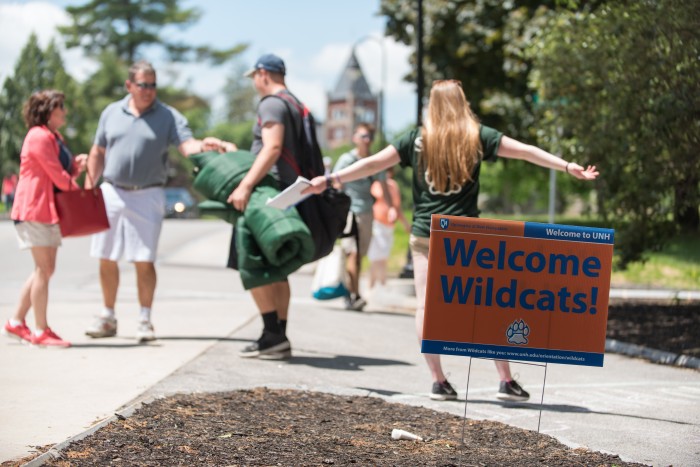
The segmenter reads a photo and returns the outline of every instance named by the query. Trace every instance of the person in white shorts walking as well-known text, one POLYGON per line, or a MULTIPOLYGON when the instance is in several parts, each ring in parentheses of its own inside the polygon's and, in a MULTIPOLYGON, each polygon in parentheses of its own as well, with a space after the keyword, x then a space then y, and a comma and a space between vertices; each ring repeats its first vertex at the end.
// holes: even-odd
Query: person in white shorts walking
POLYGON ((371 291, 375 290, 376 285, 382 286, 386 285, 388 262, 394 242, 394 232, 396 221, 400 221, 406 232, 410 232, 410 224, 401 210, 401 196, 399 186, 393 178, 393 168, 389 168, 386 172, 386 186, 389 190, 391 199, 397 212, 396 220, 390 222, 388 213, 389 209, 384 192, 383 185, 378 181, 373 182, 370 191, 375 200, 373 207, 373 213, 372 234, 367 256, 370 262, 370 271, 369 286, 371 291))

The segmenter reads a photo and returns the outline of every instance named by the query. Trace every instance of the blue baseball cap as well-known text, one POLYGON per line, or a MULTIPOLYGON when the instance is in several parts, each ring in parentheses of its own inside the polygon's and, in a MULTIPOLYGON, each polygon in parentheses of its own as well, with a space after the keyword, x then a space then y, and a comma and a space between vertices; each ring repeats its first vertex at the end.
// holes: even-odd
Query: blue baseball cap
POLYGON ((273 54, 265 54, 258 59, 255 64, 253 69, 249 70, 243 75, 248 78, 252 77, 255 72, 260 69, 264 69, 270 72, 285 75, 286 71, 285 64, 281 58, 273 54))

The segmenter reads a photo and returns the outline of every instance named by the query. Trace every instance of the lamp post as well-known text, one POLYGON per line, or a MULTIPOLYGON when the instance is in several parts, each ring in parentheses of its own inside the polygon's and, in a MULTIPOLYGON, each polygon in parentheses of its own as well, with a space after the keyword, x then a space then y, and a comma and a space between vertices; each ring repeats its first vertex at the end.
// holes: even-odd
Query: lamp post
POLYGON ((359 45, 367 40, 371 40, 375 41, 379 44, 381 51, 380 88, 378 94, 378 125, 380 146, 383 148, 385 146, 384 111, 384 94, 386 87, 386 56, 384 42, 380 37, 374 36, 364 36, 356 41, 352 48, 354 53, 359 45))
MULTIPOLYGON (((549 224, 553 224, 555 220, 556 200, 556 172, 554 169, 550 169, 549 186, 548 220, 549 224)), ((560 158, 562 157, 561 150, 561 143, 563 131, 560 125, 557 129, 557 142, 559 146, 559 153, 556 155, 560 158)))

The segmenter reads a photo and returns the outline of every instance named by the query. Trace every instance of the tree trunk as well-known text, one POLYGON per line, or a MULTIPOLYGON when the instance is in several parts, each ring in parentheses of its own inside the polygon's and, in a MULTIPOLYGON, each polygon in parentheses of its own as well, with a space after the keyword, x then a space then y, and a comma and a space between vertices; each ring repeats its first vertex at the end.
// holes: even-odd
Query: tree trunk
POLYGON ((689 175, 686 179, 679 180, 675 187, 675 199, 674 216, 676 224, 684 231, 697 231, 700 227, 700 191, 699 193, 700 178, 697 174, 689 175))

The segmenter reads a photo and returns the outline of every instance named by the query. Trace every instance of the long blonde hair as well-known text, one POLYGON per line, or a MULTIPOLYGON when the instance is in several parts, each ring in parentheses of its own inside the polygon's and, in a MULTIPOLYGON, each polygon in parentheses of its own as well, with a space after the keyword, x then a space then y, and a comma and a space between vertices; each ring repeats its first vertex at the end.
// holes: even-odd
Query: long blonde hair
POLYGON ((440 193, 450 193, 461 188, 464 184, 472 180, 472 174, 482 154, 479 132, 479 121, 470 108, 459 81, 453 80, 439 80, 434 82, 430 94, 427 117, 422 133, 421 167, 426 172, 426 181, 430 184, 432 189, 440 193))

